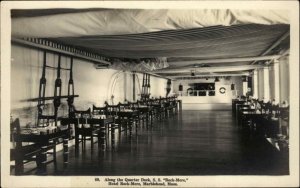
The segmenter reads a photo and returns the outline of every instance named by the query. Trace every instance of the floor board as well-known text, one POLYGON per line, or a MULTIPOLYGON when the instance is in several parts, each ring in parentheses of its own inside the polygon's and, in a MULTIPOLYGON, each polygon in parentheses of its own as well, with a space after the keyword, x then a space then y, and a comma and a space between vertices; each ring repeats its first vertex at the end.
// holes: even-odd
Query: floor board
POLYGON ((62 159, 62 153, 57 154, 59 163, 57 171, 54 170, 51 164, 47 166, 47 174, 50 175, 285 175, 289 174, 288 165, 288 161, 275 150, 264 140, 257 140, 250 137, 237 127, 230 111, 183 111, 183 113, 158 123, 156 121, 151 129, 146 129, 146 127, 142 127, 137 136, 133 135, 132 139, 123 135, 116 146, 116 151, 112 151, 108 148, 106 152, 98 152, 97 144, 92 154, 88 143, 85 150, 76 158, 74 148, 70 148, 69 164, 65 169, 61 163, 62 159))

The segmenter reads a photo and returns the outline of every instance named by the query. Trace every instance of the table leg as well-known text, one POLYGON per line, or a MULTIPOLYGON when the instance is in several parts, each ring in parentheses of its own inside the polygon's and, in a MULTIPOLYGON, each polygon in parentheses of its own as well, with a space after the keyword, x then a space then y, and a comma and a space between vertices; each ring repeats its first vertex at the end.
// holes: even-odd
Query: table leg
POLYGON ((41 161, 41 167, 40 169, 42 173, 45 173, 46 172, 47 158, 47 153, 48 147, 46 146, 42 146, 41 149, 41 159, 40 157, 41 161))
POLYGON ((129 135, 131 138, 132 134, 132 125, 133 123, 131 117, 128 122, 129 131, 129 135))
POLYGON ((79 135, 76 130, 75 135, 75 155, 78 156, 79 152, 79 135))
POLYGON ((105 125, 103 125, 105 124, 101 125, 100 130, 100 138, 101 150, 105 151, 106 148, 104 147, 106 146, 105 143, 106 136, 105 133, 105 125))
POLYGON ((64 138, 66 139, 63 139, 63 159, 64 165, 65 167, 68 163, 69 150, 68 149, 68 143, 69 139, 68 138, 64 138))
POLYGON ((148 125, 149 113, 147 111, 146 116, 146 127, 148 127, 148 125))
POLYGON ((94 146, 94 142, 93 131, 93 125, 91 125, 91 135, 90 133, 91 137, 90 140, 91 138, 91 152, 93 153, 94 146))
POLYGON ((111 124, 111 145, 113 151, 115 148, 115 124, 111 124))
MULTIPOLYGON (((24 171, 23 156, 18 154, 14 157, 16 158, 15 161, 15 175, 21 175, 25 172, 24 171)), ((37 162, 38 167, 40 166, 38 161, 37 162)), ((37 159, 38 160, 38 156, 37 159)))

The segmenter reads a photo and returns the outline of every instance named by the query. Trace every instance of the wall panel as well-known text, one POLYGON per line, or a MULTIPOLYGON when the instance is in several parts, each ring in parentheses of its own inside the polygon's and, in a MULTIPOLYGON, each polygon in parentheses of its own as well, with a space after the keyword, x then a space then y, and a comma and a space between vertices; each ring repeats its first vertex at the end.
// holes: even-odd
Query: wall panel
MULTIPOLYGON (((113 101, 115 105, 119 102, 123 102, 125 98, 125 91, 128 100, 132 100, 132 75, 130 72, 108 69, 96 69, 92 63, 82 60, 74 59, 73 70, 73 74, 75 93, 79 95, 79 97, 75 99, 74 103, 77 109, 84 110, 90 107, 94 104, 98 106, 103 106, 105 101, 111 102, 111 96, 114 96, 113 101), (126 86, 125 83, 125 77, 126 79, 126 86)), ((19 117, 22 125, 23 126, 29 123, 31 124, 35 124, 37 116, 37 102, 29 102, 26 100, 38 97, 39 83, 42 74, 43 56, 43 52, 38 50, 14 45, 12 45, 11 70, 11 114, 14 118, 19 117)), ((165 85, 166 79, 151 77, 151 93, 153 97, 165 96, 165 85)), ((46 96, 53 96, 54 92, 54 85, 56 77, 56 71, 53 69, 47 69, 46 76, 47 81, 46 88, 46 96)), ((67 95, 67 86, 69 78, 69 72, 64 70, 61 71, 62 87, 62 95, 67 95)), ((57 66, 58 59, 58 55, 47 53, 47 65, 52 66, 57 66)), ((68 111, 68 107, 65 99, 62 99, 62 104, 59 109, 59 115, 66 115, 68 111)), ((62 57, 61 62, 62 67, 67 68, 69 67, 70 58, 62 57)), ((52 101, 46 101, 49 103, 44 113, 51 114, 53 111, 52 101)), ((139 94, 141 89, 137 88, 137 94, 139 94)), ((142 74, 138 74, 138 78, 142 78, 142 74)), ((140 88, 142 83, 142 79, 140 79, 140 88)), ((138 88, 138 80, 136 84, 138 88)))

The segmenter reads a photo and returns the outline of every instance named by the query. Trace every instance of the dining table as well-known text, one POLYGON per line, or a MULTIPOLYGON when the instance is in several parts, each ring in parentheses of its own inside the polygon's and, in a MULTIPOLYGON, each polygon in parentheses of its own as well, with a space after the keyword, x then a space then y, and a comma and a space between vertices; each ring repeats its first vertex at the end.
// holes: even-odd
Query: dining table
MULTIPOLYGON (((84 118, 83 117, 77 118, 73 118, 65 117, 60 119, 62 125, 68 125, 72 124, 78 127, 76 127, 78 132, 75 131, 75 149, 78 153, 79 143, 79 133, 88 132, 86 131, 91 132, 95 130, 99 130, 100 131, 96 131, 98 139, 98 148, 100 148, 105 151, 106 145, 106 130, 109 126, 109 125, 114 124, 114 117, 98 116, 92 116, 94 117, 84 118)), ((114 129, 110 131, 113 136, 114 133, 114 129)), ((93 140, 91 140, 92 147, 90 148, 93 148, 93 140)), ((110 126, 112 127, 114 127, 115 126, 110 126)), ((114 141, 113 139, 112 142, 114 141)))

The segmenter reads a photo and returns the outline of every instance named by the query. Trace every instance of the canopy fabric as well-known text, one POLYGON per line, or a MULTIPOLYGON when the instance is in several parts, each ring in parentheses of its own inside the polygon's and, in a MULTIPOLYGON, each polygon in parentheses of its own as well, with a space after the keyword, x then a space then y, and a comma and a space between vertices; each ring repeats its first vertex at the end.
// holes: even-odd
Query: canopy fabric
MULTIPOLYGON (((12 16, 12 37, 18 38, 25 37, 44 38, 59 43, 98 54, 112 59, 112 65, 110 68, 122 70, 137 71, 151 71, 168 68, 174 68, 172 63, 177 62, 176 65, 184 66, 187 61, 215 59, 259 56, 276 41, 287 32, 289 32, 289 13, 283 10, 257 10, 199 9, 195 10, 181 9, 108 9, 72 11, 56 10, 47 9, 47 14, 43 16, 43 11, 39 10, 38 14, 33 14, 29 17, 24 17, 12 16)), ((27 10, 27 16, 32 10, 27 10)))
POLYGON ((199 28, 220 25, 227 26, 243 24, 263 24, 267 25, 278 24, 289 24, 289 16, 287 11, 281 10, 252 10, 204 9, 191 10, 187 9, 156 9, 105 9, 101 10, 60 14, 32 17, 17 17, 12 19, 12 37, 35 37, 39 38, 44 37, 73 37, 99 35, 111 35, 130 34, 151 32, 169 30, 199 28))
POLYGON ((166 58, 156 58, 154 59, 140 60, 137 62, 128 61, 124 60, 121 61, 115 58, 110 67, 110 68, 118 70, 122 70, 126 71, 127 70, 140 72, 151 71, 162 69, 169 67, 169 65, 166 58))
POLYGON ((174 30, 138 34, 82 37, 72 37, 52 38, 52 40, 65 44, 82 48, 95 52, 107 57, 126 58, 131 58, 135 59, 144 58, 150 58, 165 57, 170 58, 179 57, 192 57, 200 59, 223 58, 256 56, 260 54, 282 35, 289 30, 289 25, 269 25, 247 24, 246 25, 224 26, 219 26, 181 30, 174 30))

